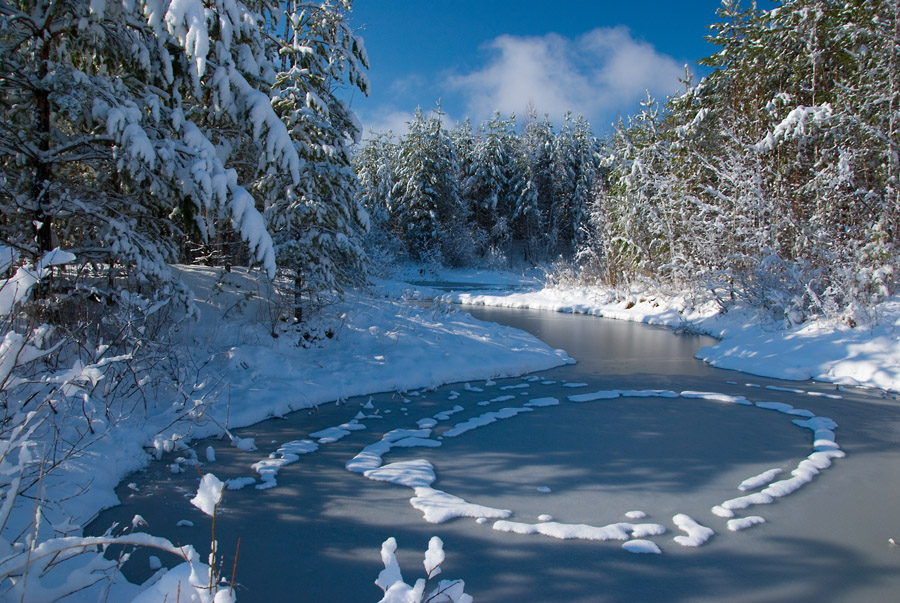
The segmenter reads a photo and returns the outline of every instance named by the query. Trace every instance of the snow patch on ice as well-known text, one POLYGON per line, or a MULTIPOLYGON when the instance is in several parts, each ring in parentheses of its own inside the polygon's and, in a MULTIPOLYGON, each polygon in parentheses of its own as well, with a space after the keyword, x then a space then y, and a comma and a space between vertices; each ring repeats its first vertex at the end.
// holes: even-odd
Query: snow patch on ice
POLYGON ((678 528, 688 535, 679 535, 674 538, 675 542, 683 546, 690 547, 699 547, 711 538, 716 533, 712 529, 701 525, 688 515, 682 514, 678 514, 673 517, 673 521, 678 528))
POLYGON ((731 531, 740 531, 759 524, 765 523, 766 520, 762 517, 758 516, 749 516, 744 518, 732 519, 727 522, 727 528, 731 531))
POLYGON ((494 523, 493 530, 521 534, 539 534, 559 539, 577 539, 597 541, 608 541, 612 540, 627 541, 632 539, 665 534, 666 530, 664 526, 650 523, 640 524, 635 524, 624 522, 611 524, 599 527, 582 524, 569 524, 554 522, 545 522, 534 524, 502 520, 494 523))
POLYGON ((552 397, 545 397, 541 398, 533 399, 526 403, 525 406, 532 407, 543 407, 554 406, 559 405, 560 402, 559 399, 552 397))
POLYGON ((268 489, 277 486, 276 475, 282 467, 295 462, 303 455, 318 451, 319 445, 311 440, 299 440, 286 443, 281 446, 266 459, 259 461, 250 467, 260 475, 261 482, 254 487, 260 490, 268 489))
POLYGON ((639 554, 661 554, 662 552, 659 546, 655 543, 649 540, 643 539, 634 539, 626 542, 622 544, 622 548, 630 553, 639 554))
POLYGON ((505 408, 498 411, 491 411, 462 422, 442 433, 442 437, 456 437, 466 432, 495 422, 499 420, 511 418, 523 412, 531 412, 534 408, 522 407, 516 407, 512 408, 505 408))
POLYGON ((771 482, 778 475, 784 471, 780 468, 773 468, 750 478, 745 479, 738 487, 739 490, 744 491, 753 490, 763 486, 771 482))

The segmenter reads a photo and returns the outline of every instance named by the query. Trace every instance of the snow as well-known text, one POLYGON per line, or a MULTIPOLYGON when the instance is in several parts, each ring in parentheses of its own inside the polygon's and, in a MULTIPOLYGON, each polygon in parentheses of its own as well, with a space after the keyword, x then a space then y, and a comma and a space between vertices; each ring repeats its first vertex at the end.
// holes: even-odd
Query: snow
POLYGON ((595 392, 568 396, 568 400, 575 402, 589 402, 599 400, 615 399, 621 397, 631 397, 646 398, 655 397, 666 398, 687 397, 703 397, 692 395, 694 392, 684 392, 681 394, 667 390, 602 390, 595 392))
POLYGON ((463 517, 476 518, 504 518, 512 516, 512 511, 505 509, 499 509, 471 503, 451 494, 428 487, 418 487, 414 489, 416 495, 409 501, 413 507, 423 512, 425 521, 432 523, 443 523, 452 519, 463 517))
POLYGON ((643 539, 634 539, 621 544, 623 549, 629 552, 637 554, 661 554, 662 551, 658 545, 652 541, 643 539))
POLYGON ((532 534, 540 534, 559 539, 576 539, 598 541, 608 541, 612 540, 627 541, 633 538, 640 538, 665 534, 666 530, 664 526, 657 524, 635 524, 624 522, 616 523, 598 527, 584 524, 568 524, 551 521, 532 524, 503 520, 493 523, 493 530, 527 535, 532 534))
POLYGON ((521 406, 516 408, 505 408, 498 411, 489 412, 460 423, 443 433, 443 437, 456 437, 466 432, 492 423, 498 420, 507 419, 515 416, 523 412, 529 412, 534 409, 521 406))
POLYGON ((212 473, 207 473, 202 477, 196 496, 189 501, 195 506, 207 515, 212 516, 215 514, 216 507, 222 499, 222 493, 225 488, 225 484, 212 473))
POLYGON ((442 540, 435 536, 430 539, 423 562, 426 578, 417 580, 413 587, 404 582, 396 553, 398 547, 395 538, 390 537, 382 544, 381 557, 384 568, 379 574, 374 583, 386 593, 380 603, 417 603, 421 601, 445 601, 449 603, 472 603, 473 598, 464 592, 465 585, 462 580, 441 580, 435 589, 426 597, 424 593, 427 583, 433 578, 442 573, 441 565, 445 558, 442 540))
POLYGON ((731 531, 740 531, 759 524, 765 523, 765 518, 758 516, 749 516, 744 518, 732 519, 727 522, 727 528, 731 531))
MULTIPOLYGON (((215 283, 222 278, 243 291, 256 292, 251 276, 237 269, 226 277, 209 268, 178 268, 196 291, 201 320, 183 326, 182 333, 195 365, 205 367, 196 382, 228 374, 230 387, 209 394, 217 403, 204 406, 196 421, 186 421, 176 411, 162 407, 132 420, 122 419, 122 428, 91 444, 56 487, 55 492, 87 490, 87 495, 73 499, 60 496, 62 517, 50 519, 57 524, 80 525, 102 508, 117 503, 113 488, 124 476, 149 462, 143 446, 162 452, 184 449, 191 438, 226 435, 240 452, 250 452, 261 446, 251 437, 239 437, 233 431, 264 419, 358 395, 395 391, 417 399, 428 399, 428 390, 448 382, 484 382, 484 388, 469 385, 454 406, 418 420, 411 416, 411 429, 396 429, 360 449, 345 467, 365 478, 411 489, 410 503, 431 524, 462 518, 493 523, 493 530, 555 538, 622 541, 625 552, 662 553, 654 537, 667 533, 667 527, 656 523, 565 524, 544 513, 536 524, 516 520, 516 510, 494 508, 433 488, 440 470, 425 457, 385 464, 385 457, 398 448, 433 448, 443 445, 433 429, 471 404, 499 403, 528 397, 521 405, 478 414, 447 428, 439 437, 453 438, 523 414, 556 412, 561 405, 625 398, 685 398, 707 403, 723 403, 784 414, 810 444, 809 454, 794 466, 775 467, 745 478, 737 488, 746 495, 724 500, 711 511, 732 532, 766 522, 760 515, 735 517, 742 510, 786 497, 809 483, 845 455, 835 439, 836 421, 778 401, 751 402, 747 397, 708 391, 609 389, 567 396, 565 401, 538 393, 540 387, 553 384, 536 377, 496 388, 512 392, 475 403, 471 398, 503 377, 513 377, 573 362, 568 356, 519 331, 481 322, 461 313, 435 314, 428 308, 416 308, 385 294, 405 286, 381 284, 376 291, 354 293, 335 306, 343 316, 337 337, 314 349, 299 348, 286 338, 272 339, 264 323, 265 309, 262 297, 250 295, 250 304, 235 313, 232 294, 216 292, 215 283), (788 469, 789 477, 774 481, 788 469)), ((768 331, 738 312, 724 316, 677 309, 674 301, 654 307, 641 301, 628 308, 620 301, 599 302, 596 292, 547 290, 499 296, 452 294, 452 298, 519 307, 543 307, 677 326, 686 320, 723 338, 721 344, 700 352, 702 357, 723 358, 753 374, 831 375, 840 382, 846 374, 867 385, 900 385, 896 337, 882 326, 848 331, 835 325, 768 331), (720 351, 742 349, 738 359, 720 351), (865 334, 884 333, 875 340, 864 340, 865 334), (840 354, 827 355, 839 349, 853 362, 845 362, 840 354)), ((224 492, 252 485, 261 490, 277 486, 276 476, 285 466, 353 434, 368 435, 366 421, 387 413, 369 402, 357 418, 276 446, 273 453, 251 465, 260 478, 238 477, 223 482, 210 473, 203 476, 192 504, 210 516, 224 492)), ((679 512, 671 522, 685 534, 674 536, 676 544, 701 547, 716 531, 679 512)), ((815 395, 795 387, 767 387, 766 392, 815 395)), ((186 570, 180 566, 159 577, 157 584, 178 578, 186 570)), ((186 453, 173 467, 179 471, 200 461, 186 453)), ((90 382, 91 366, 79 366, 71 370, 90 382)), ((643 511, 626 511, 625 517, 634 522, 648 517, 643 511)), ((386 590, 385 598, 401 578, 399 568, 386 590)), ((437 550, 429 547, 425 564, 439 558, 437 550)), ((883 307, 883 313, 900 312, 899 302, 883 307)), ((216 462, 215 449, 205 449, 205 461, 216 462)), ((564 383, 563 387, 586 388, 588 383, 564 383)), ((18 293, 7 302, 10 308, 22 299, 18 293)), ((3 341, 8 350, 18 343, 3 341)), ((178 525, 194 525, 187 518, 178 525)), ((546 485, 535 490, 550 493, 546 485)), ((612 510, 620 518, 624 509, 612 510)))
POLYGON ((756 476, 745 479, 737 488, 742 491, 753 490, 770 483, 778 475, 784 471, 780 468, 773 468, 775 469, 768 470, 756 476))
POLYGON ((712 529, 701 525, 695 521, 692 517, 684 514, 678 514, 673 517, 673 521, 680 530, 686 532, 687 536, 681 535, 677 536, 673 539, 679 544, 686 547, 697 547, 703 544, 716 533, 712 529))
POLYGON ((320 445, 310 440, 300 440, 286 443, 281 446, 266 459, 253 464, 251 468, 258 473, 262 482, 256 485, 256 489, 267 489, 275 487, 277 483, 275 477, 281 468, 298 460, 300 456, 317 451, 320 445))

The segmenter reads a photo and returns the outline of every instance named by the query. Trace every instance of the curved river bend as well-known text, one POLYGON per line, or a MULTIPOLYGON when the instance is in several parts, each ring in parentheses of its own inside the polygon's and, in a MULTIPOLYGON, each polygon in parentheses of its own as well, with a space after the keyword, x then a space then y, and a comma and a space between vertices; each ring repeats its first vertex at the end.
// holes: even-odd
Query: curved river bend
MULTIPOLYGON (((215 532, 229 569, 238 537, 241 541, 236 579, 239 601, 376 601, 383 595, 373 582, 381 569, 379 546, 389 536, 397 538, 399 560, 408 584, 422 576, 422 557, 430 536, 441 536, 447 556, 441 578, 462 578, 477 601, 896 601, 900 588, 900 550, 888 542, 900 534, 900 406, 868 390, 836 391, 834 386, 769 380, 711 368, 692 357, 701 346, 715 343, 711 338, 674 335, 666 329, 590 317, 531 311, 468 307, 476 317, 528 330, 554 347, 564 348, 578 363, 523 378, 449 385, 434 391, 380 394, 260 423, 239 433, 256 439, 259 451, 243 452, 218 439, 193 443, 205 470, 223 479, 258 476, 250 467, 284 444, 352 420, 361 411, 366 426, 279 469, 276 488, 226 490, 215 532), (410 488, 372 480, 346 469, 345 464, 392 429, 418 429, 420 419, 433 419, 435 447, 393 448, 382 457, 385 464, 425 459, 435 468, 433 488, 476 504, 512 512, 506 523, 462 517, 434 525, 410 504, 410 488), (761 517, 765 522, 734 532, 712 507, 763 489, 737 490, 742 481, 777 468, 783 481, 811 455, 814 437, 833 437, 846 454, 794 492, 771 503, 737 510, 737 517, 761 517), (491 528, 559 525, 556 535, 585 535, 584 526, 657 525, 664 534, 631 533, 659 547, 661 555, 637 555, 623 550, 621 540, 563 539, 491 528), (523 412, 453 436, 446 430, 508 407, 527 407, 523 412), (679 518, 686 515, 716 533, 699 547, 681 546, 691 534, 679 518), (787 404, 838 424, 796 425, 807 417, 783 412, 787 404), (568 398, 612 389, 626 394, 578 403, 568 398), (646 396, 648 391, 713 392, 719 395, 646 396), (217 461, 206 464, 204 451, 213 445, 217 461), (765 402, 762 408, 733 401, 765 402)), ((193 469, 175 475, 169 470, 175 454, 127 480, 118 491, 123 504, 100 515, 91 528, 98 532, 141 513, 154 534, 197 545, 209 540, 210 520, 188 504, 199 482, 193 469), (176 526, 184 518, 194 526, 176 526)), ((149 577, 148 552, 137 551, 125 572, 136 579, 149 577)))

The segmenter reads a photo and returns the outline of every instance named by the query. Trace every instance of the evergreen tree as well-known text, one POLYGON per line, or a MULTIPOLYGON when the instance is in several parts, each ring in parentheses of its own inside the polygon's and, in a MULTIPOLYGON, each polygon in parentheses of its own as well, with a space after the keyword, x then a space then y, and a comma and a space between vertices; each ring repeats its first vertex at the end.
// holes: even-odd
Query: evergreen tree
POLYGON ((593 194, 598 175, 597 148, 596 141, 591 133, 589 124, 580 116, 574 119, 568 114, 563 126, 555 138, 551 156, 552 184, 552 199, 549 212, 549 225, 551 248, 555 253, 570 255, 580 243, 587 213, 587 205, 593 194))
POLYGON ((368 228, 370 218, 357 198, 357 177, 351 164, 350 145, 359 141, 361 130, 350 108, 333 94, 334 87, 344 83, 353 85, 368 94, 368 82, 364 72, 368 61, 362 41, 351 32, 344 18, 351 4, 347 1, 328 1, 318 5, 292 0, 285 0, 284 35, 280 45, 281 68, 272 85, 272 105, 285 127, 290 139, 284 144, 290 144, 300 160, 297 169, 286 172, 265 160, 272 152, 271 147, 261 147, 257 188, 264 196, 265 214, 277 246, 277 259, 280 266, 290 269, 295 279, 295 292, 328 290, 362 282, 365 276, 364 253, 359 240, 361 232, 368 228))
POLYGON ((57 246, 65 247, 95 268, 105 266, 110 282, 162 296, 179 289, 165 263, 176 259, 181 231, 208 239, 220 217, 228 220, 250 247, 252 257, 273 275, 275 266, 273 243, 248 188, 226 161, 223 130, 239 129, 273 148, 267 161, 285 170, 300 164, 297 156, 278 145, 285 130, 261 126, 274 116, 267 97, 257 90, 271 72, 265 60, 272 48, 262 23, 278 9, 264 2, 240 3, 227 0, 210 8, 198 1, 113 3, 83 0, 0 2, 0 199, 4 240, 32 259, 57 246), (237 116, 257 115, 252 126, 237 116))
POLYGON ((525 185, 518 160, 518 139, 514 132, 514 119, 504 120, 496 112, 492 119, 482 125, 482 133, 475 145, 471 162, 463 184, 466 195, 471 201, 471 214, 474 227, 485 234, 488 248, 500 249, 508 247, 512 236, 511 224, 520 194, 525 185))
POLYGON ((611 273, 669 273, 716 290, 722 288, 794 320, 809 311, 843 315, 851 323, 860 310, 892 293, 897 262, 898 211, 896 135, 898 24, 896 1, 846 2, 827 0, 790 0, 773 10, 759 10, 754 2, 745 11, 737 1, 725 0, 711 38, 722 50, 705 62, 716 71, 683 94, 668 100, 663 115, 648 113, 618 131, 611 148, 610 188, 599 195, 592 209, 594 232, 584 256, 601 260, 611 273))
POLYGON ((521 140, 528 167, 528 178, 522 199, 522 207, 519 213, 526 222, 520 227, 526 233, 526 245, 534 259, 546 259, 550 242, 548 224, 554 192, 552 163, 555 133, 547 115, 539 119, 533 107, 528 114, 521 140))
POLYGON ((417 259, 429 261, 440 260, 443 253, 454 253, 454 241, 445 228, 451 225, 465 223, 465 215, 459 198, 457 177, 458 169, 456 156, 448 135, 437 115, 426 119, 419 108, 409 126, 409 134, 401 141, 398 161, 397 178, 392 194, 397 201, 396 215, 397 223, 403 228, 403 237, 412 256, 417 259))

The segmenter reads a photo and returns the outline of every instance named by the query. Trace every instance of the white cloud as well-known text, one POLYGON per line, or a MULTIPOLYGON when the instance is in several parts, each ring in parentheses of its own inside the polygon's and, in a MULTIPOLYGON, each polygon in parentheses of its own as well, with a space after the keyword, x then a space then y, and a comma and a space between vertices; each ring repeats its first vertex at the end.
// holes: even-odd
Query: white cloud
POLYGON ((362 116, 363 134, 364 139, 372 138, 375 134, 386 133, 390 132, 393 136, 398 137, 405 135, 408 131, 408 125, 414 118, 414 113, 409 111, 404 111, 392 109, 383 109, 376 112, 374 117, 362 116))
MULTIPOLYGON (((363 139, 371 139, 377 134, 385 134, 390 132, 395 139, 405 136, 409 130, 409 125, 415 118, 415 111, 404 111, 382 106, 371 115, 367 114, 361 117, 363 128, 363 139)), ((445 128, 450 129, 457 123, 445 112, 441 114, 441 122, 445 128)), ((432 110, 422 109, 423 114, 427 119, 433 116, 432 110)))
POLYGON ((599 130, 615 120, 617 116, 636 113, 648 89, 660 100, 679 90, 678 78, 684 75, 684 67, 671 57, 658 52, 651 44, 634 39, 626 26, 611 28, 598 28, 573 40, 554 34, 537 37, 500 36, 487 44, 486 48, 492 56, 482 69, 466 74, 449 76, 449 85, 464 95, 470 116, 477 121, 488 118, 493 112, 524 114, 529 104, 558 121, 568 111, 585 116, 599 130))

